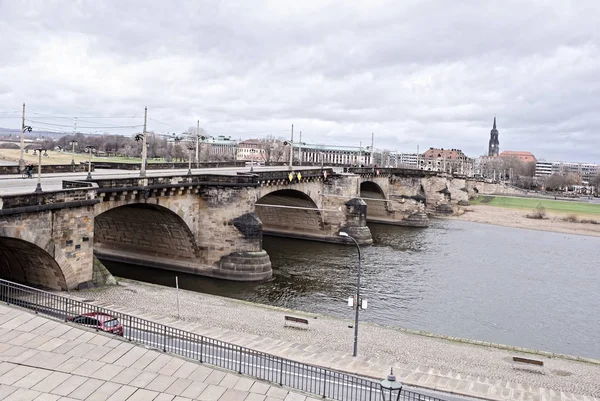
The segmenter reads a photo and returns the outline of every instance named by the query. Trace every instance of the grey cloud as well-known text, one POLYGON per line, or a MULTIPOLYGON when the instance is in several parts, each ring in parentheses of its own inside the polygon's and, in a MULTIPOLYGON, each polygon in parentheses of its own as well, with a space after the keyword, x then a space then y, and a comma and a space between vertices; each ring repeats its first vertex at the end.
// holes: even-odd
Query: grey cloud
POLYGON ((233 133, 235 137, 272 132, 285 137, 292 123, 303 132, 303 141, 347 144, 370 143, 370 132, 376 132, 376 147, 413 151, 433 146, 460 148, 473 157, 485 152, 494 113, 498 115, 501 149, 528 150, 540 157, 600 162, 595 150, 600 141, 595 132, 600 122, 600 43, 597 25, 600 3, 594 0, 526 2, 517 0, 452 2, 442 1, 327 1, 283 2, 179 1, 166 2, 118 1, 45 1, 19 2, 0 0, 0 54, 4 55, 0 68, 0 111, 17 109, 24 100, 31 111, 60 115, 143 115, 143 107, 148 105, 150 116, 169 125, 154 124, 153 129, 166 131, 183 130, 198 120, 211 133, 233 133))

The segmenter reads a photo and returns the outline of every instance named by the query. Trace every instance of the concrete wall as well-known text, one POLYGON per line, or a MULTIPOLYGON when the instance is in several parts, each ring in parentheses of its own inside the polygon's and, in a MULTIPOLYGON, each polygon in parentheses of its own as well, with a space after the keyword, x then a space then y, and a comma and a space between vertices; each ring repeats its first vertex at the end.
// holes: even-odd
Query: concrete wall
MULTIPOLYGON (((77 164, 73 165, 69 164, 61 165, 50 165, 42 164, 42 174, 51 173, 74 172, 83 172, 88 171, 87 164, 77 164)), ((0 175, 13 174, 21 174, 21 170, 17 164, 13 166, 0 166, 0 175)), ((37 173, 37 164, 34 164, 34 177, 37 173)), ((92 164, 92 170, 94 170, 93 162, 92 164)))

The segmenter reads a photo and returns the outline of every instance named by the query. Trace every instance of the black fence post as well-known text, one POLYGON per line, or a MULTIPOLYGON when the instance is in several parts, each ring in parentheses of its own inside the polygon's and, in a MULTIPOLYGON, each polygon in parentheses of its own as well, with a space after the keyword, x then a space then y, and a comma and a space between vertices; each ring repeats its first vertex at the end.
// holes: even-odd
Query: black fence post
POLYGON ((200 336, 200 348, 199 359, 200 363, 203 363, 203 352, 204 336, 200 336))
POLYGON ((283 369, 284 359, 280 359, 280 363, 279 378, 279 385, 282 386, 283 386, 283 369))
POLYGON ((167 326, 165 325, 163 325, 164 329, 163 340, 163 352, 166 352, 166 348, 167 334, 167 326))

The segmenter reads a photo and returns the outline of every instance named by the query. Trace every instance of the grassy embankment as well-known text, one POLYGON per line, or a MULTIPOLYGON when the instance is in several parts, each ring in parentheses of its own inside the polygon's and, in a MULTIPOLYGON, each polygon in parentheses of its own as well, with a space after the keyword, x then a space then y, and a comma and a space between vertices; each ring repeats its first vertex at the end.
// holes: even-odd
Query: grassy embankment
POLYGON ((573 201, 566 201, 546 199, 520 198, 514 197, 488 196, 479 196, 478 198, 471 200, 471 204, 476 205, 481 205, 528 210, 532 210, 541 205, 549 213, 565 215, 590 215, 598 217, 600 214, 600 204, 595 204, 573 201))

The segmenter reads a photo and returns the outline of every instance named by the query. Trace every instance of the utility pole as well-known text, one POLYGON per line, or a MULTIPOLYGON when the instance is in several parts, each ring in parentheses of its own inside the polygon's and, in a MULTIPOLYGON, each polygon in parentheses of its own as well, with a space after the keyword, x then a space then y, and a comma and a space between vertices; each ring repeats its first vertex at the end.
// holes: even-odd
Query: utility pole
POLYGON ((302 165, 302 157, 301 153, 302 143, 302 131, 300 131, 299 136, 299 144, 298 151, 299 161, 299 165, 302 165))
POLYGON ((25 116, 25 103, 23 103, 22 108, 22 125, 21 129, 20 148, 19 169, 22 170, 25 168, 24 153, 24 148, 25 116))
POLYGON ((366 165, 366 161, 365 159, 363 163, 363 155, 364 157, 362 150, 362 141, 359 141, 359 162, 361 163, 356 163, 359 165, 356 167, 360 166, 362 166, 361 167, 366 165))
POLYGON ((375 167, 374 158, 374 133, 372 133, 371 151, 371 155, 370 156, 371 160, 371 164, 373 167, 373 173, 374 171, 374 165, 375 167))
POLYGON ((199 120, 197 120, 196 142, 195 156, 196 164, 200 163, 199 162, 199 140, 200 136, 199 125, 199 120))
POLYGON ((290 155, 289 164, 289 170, 292 170, 293 166, 293 125, 292 123, 291 130, 291 135, 290 148, 289 157, 290 155))
POLYGON ((144 119, 144 123, 142 137, 142 162, 140 172, 140 177, 145 177, 146 175, 146 169, 147 147, 147 132, 146 134, 147 126, 147 107, 145 107, 144 119))

